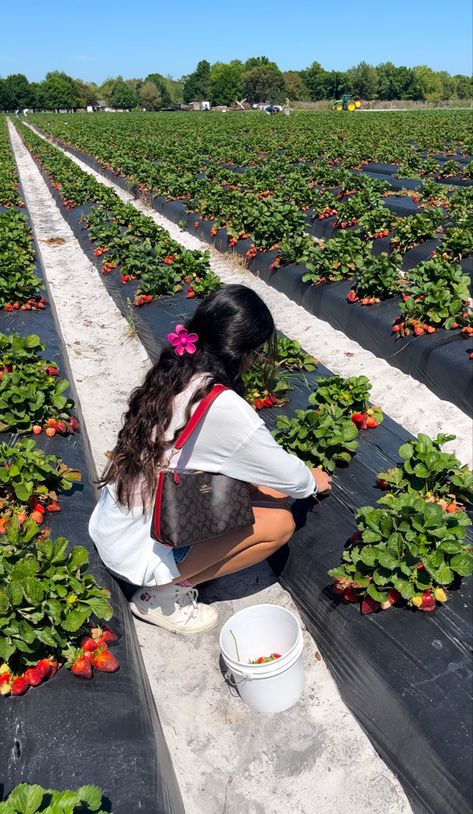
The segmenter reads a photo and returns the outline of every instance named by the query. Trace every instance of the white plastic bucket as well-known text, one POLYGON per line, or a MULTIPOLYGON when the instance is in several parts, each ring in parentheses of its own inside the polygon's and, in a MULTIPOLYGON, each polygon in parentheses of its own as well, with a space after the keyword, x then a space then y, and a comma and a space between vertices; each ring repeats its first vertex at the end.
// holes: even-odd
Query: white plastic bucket
POLYGON ((304 688, 304 670, 302 657, 303 647, 303 635, 298 621, 292 612, 283 607, 275 605, 264 604, 249 607, 237 612, 224 624, 220 636, 220 645, 222 656, 235 685, 243 701, 255 711, 263 713, 274 713, 283 711, 291 707, 299 700, 304 688), (255 660, 261 656, 268 656, 272 653, 279 653, 281 658, 261 664, 249 664, 250 660, 255 660))

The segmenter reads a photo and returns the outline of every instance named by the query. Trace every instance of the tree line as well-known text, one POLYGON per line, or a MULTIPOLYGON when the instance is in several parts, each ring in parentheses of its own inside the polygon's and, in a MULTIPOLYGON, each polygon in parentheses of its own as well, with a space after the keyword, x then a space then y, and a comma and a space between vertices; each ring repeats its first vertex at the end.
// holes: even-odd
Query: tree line
POLYGON ((445 71, 435 71, 424 64, 410 68, 387 62, 375 66, 362 62, 346 71, 327 71, 316 61, 302 71, 281 71, 275 62, 262 55, 245 61, 217 62, 212 65, 206 60, 201 60, 193 72, 176 80, 157 73, 150 74, 144 78, 110 78, 100 85, 73 78, 60 71, 49 72, 41 83, 30 82, 24 74, 14 74, 0 79, 0 110, 7 111, 27 108, 52 110, 81 108, 88 105, 95 106, 101 101, 114 108, 130 109, 140 107, 149 110, 171 109, 180 104, 206 100, 215 105, 229 105, 244 98, 248 103, 280 102, 287 98, 293 101, 315 101, 335 99, 346 93, 368 100, 419 100, 423 101, 464 100, 473 98, 473 78, 460 74, 452 75, 445 71))

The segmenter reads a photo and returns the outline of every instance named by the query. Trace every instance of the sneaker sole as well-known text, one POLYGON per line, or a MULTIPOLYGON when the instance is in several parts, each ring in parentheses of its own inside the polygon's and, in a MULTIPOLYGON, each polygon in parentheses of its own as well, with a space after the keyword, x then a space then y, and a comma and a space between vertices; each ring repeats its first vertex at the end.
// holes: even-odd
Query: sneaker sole
POLYGON ((131 601, 129 605, 131 611, 134 616, 147 623, 164 629, 176 635, 189 636, 212 630, 218 625, 219 619, 218 616, 213 623, 200 628, 189 630, 178 628, 164 619, 156 621, 147 614, 141 612, 137 606, 131 601))

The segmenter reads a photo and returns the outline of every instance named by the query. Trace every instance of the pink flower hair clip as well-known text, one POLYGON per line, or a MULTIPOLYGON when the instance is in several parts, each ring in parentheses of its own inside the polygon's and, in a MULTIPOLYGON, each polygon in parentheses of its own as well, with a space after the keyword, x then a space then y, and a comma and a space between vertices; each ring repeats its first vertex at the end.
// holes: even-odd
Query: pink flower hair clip
POLYGON ((186 352, 193 355, 196 351, 196 346, 195 344, 198 340, 198 335, 194 333, 189 333, 183 325, 178 324, 175 328, 175 332, 170 333, 166 336, 168 340, 174 348, 177 355, 181 356, 186 352))

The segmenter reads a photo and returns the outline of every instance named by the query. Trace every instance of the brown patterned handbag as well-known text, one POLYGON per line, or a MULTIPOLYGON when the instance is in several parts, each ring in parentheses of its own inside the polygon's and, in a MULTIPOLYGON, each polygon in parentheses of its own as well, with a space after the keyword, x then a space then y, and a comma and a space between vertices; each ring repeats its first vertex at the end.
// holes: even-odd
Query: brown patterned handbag
MULTIPOLYGON (((151 537, 168 546, 176 548, 194 545, 246 527, 252 526, 255 521, 250 495, 248 483, 223 475, 196 470, 182 471, 163 468, 159 473, 151 527, 151 537)), ((222 385, 215 385, 209 393, 200 403, 186 426, 174 444, 174 450, 180 450, 195 430, 218 395, 229 388, 222 385)))

